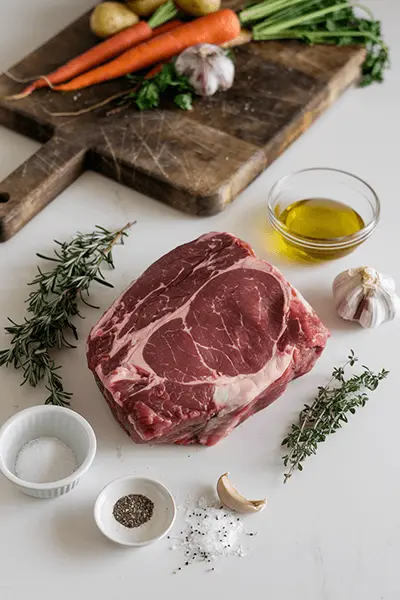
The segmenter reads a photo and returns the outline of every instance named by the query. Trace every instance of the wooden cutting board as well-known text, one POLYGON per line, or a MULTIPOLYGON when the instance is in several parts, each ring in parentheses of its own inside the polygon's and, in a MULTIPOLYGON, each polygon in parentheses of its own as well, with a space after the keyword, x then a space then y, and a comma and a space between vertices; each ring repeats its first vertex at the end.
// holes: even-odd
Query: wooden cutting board
MULTIPOLYGON (((129 82, 123 79, 84 90, 79 94, 62 94, 43 89, 28 98, 17 102, 0 101, 0 124, 33 138, 44 144, 37 152, 0 184, 0 242, 9 239, 85 170, 92 169, 143 193, 169 204, 180 210, 199 215, 210 215, 220 211, 279 155, 351 84, 357 80, 365 52, 360 48, 319 46, 311 47, 295 42, 268 42, 251 44, 236 50, 236 78, 232 89, 208 99, 196 99, 194 111, 185 112, 172 108, 141 113, 132 109, 107 117, 107 107, 86 115, 58 117, 52 113, 76 111, 96 103, 129 86, 129 82)), ((74 56, 92 46, 96 41, 90 32, 86 14, 9 70, 20 79, 48 73, 74 56)), ((3 74, 0 78, 0 97, 19 92, 23 86, 3 74)))

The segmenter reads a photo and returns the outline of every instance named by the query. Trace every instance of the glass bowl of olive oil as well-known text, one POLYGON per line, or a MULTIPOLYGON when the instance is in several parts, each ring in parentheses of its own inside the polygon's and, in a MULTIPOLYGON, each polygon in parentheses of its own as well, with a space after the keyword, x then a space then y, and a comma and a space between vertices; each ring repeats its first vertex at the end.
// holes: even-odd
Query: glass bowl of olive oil
POLYGON ((268 200, 268 216, 272 227, 284 243, 280 245, 280 251, 286 252, 289 257, 296 253, 307 260, 328 260, 341 257, 351 252, 368 238, 376 228, 380 215, 380 201, 372 187, 358 177, 343 171, 327 168, 310 168, 282 177, 272 188, 268 200))

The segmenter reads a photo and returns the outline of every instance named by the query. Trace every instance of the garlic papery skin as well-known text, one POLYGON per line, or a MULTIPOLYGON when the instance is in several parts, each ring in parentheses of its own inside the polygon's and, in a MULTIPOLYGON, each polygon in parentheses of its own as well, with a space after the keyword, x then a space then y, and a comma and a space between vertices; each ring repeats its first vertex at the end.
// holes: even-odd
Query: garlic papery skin
POLYGON ((218 91, 224 91, 230 88, 234 82, 235 68, 233 63, 224 50, 217 46, 209 44, 199 44, 188 48, 179 55, 175 63, 175 68, 178 74, 188 77, 189 82, 197 95, 204 96, 211 96, 218 91))
POLYGON ((395 292, 395 283, 392 277, 381 273, 370 267, 359 267, 342 272, 336 277, 333 283, 333 294, 335 299, 336 309, 339 316, 346 320, 357 321, 363 328, 374 328, 387 321, 391 321, 400 316, 400 299, 395 292))

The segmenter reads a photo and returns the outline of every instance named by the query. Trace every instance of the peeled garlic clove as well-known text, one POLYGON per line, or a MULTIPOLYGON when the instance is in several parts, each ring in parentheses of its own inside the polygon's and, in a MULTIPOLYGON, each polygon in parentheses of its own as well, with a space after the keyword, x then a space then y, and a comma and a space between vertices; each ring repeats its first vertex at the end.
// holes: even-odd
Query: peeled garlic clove
POLYGON ((365 328, 374 328, 384 322, 393 320, 400 315, 400 299, 395 293, 395 283, 392 277, 381 273, 370 267, 361 267, 345 271, 337 276, 333 283, 333 293, 338 314, 345 320, 357 321, 365 328))
POLYGON ((250 513, 259 512, 267 505, 267 499, 259 500, 249 500, 244 497, 233 487, 228 478, 228 473, 226 473, 218 479, 217 486, 217 492, 222 504, 234 511, 241 513, 250 513))

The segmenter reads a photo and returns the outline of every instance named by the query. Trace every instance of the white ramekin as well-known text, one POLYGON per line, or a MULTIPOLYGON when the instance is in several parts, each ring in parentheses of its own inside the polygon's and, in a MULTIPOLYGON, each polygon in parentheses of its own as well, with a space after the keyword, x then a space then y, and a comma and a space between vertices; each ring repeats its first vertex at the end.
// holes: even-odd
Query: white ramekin
POLYGON ((80 415, 70 409, 51 405, 36 406, 23 410, 12 417, 0 428, 0 472, 10 481, 25 494, 35 497, 44 499, 58 497, 68 492, 77 485, 81 477, 90 467, 94 459, 96 451, 96 438, 93 430, 89 423, 80 415), (75 454, 79 467, 73 474, 61 480, 48 483, 34 483, 22 480, 15 475, 15 465, 18 452, 28 441, 42 436, 56 437, 68 445, 75 454))
POLYGON ((96 501, 94 509, 94 515, 96 523, 102 533, 113 542, 120 545, 134 547, 144 546, 161 539, 169 532, 174 523, 176 515, 176 508, 174 500, 168 489, 157 480, 129 475, 117 479, 109 483, 100 493, 96 501), (147 523, 135 528, 127 528, 117 522, 113 515, 113 508, 116 502, 122 497, 131 494, 141 494, 147 497, 153 502, 154 506, 152 518, 147 523))

